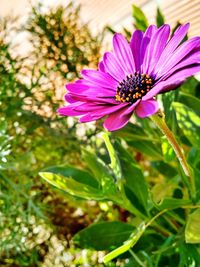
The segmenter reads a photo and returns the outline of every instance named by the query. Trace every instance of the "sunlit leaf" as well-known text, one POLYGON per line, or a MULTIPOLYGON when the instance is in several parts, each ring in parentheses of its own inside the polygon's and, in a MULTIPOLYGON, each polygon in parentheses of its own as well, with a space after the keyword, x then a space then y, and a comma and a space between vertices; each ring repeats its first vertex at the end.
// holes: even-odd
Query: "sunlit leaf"
POLYGON ((192 144, 195 146, 200 146, 200 133, 199 135, 200 129, 200 118, 193 110, 182 104, 177 102, 174 102, 173 104, 173 108, 175 109, 179 127, 180 127, 184 134, 190 142, 192 144))
POLYGON ((64 176, 49 172, 39 172, 40 176, 48 182, 56 187, 61 190, 73 196, 82 198, 87 199, 101 200, 105 198, 105 197, 102 192, 102 191, 95 188, 86 184, 80 183, 73 179, 65 177, 64 176))
POLYGON ((177 183, 175 181, 169 180, 171 181, 165 181, 158 183, 151 189, 152 198, 155 203, 160 203, 167 197, 172 197, 174 191, 177 187, 177 183))
POLYGON ((95 177, 93 176, 88 172, 87 171, 76 168, 69 165, 62 165, 58 166, 54 166, 47 168, 41 172, 48 172, 60 175, 64 177, 69 178, 71 177, 78 182, 94 187, 98 188, 99 186, 99 185, 96 179, 94 179, 95 177))
POLYGON ((185 233, 185 237, 186 243, 197 244, 195 243, 200 243, 200 208, 199 208, 189 215, 186 226, 185 233))
POLYGON ((167 139, 168 138, 163 137, 162 139, 161 137, 161 145, 162 151, 164 158, 165 161, 168 162, 169 162, 175 159, 175 155, 174 151, 172 147, 169 143, 167 139))

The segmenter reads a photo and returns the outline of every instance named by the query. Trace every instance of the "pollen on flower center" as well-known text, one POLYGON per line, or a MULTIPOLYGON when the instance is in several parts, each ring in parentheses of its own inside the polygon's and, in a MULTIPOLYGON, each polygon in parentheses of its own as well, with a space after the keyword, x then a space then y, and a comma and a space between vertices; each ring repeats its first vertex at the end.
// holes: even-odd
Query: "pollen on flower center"
POLYGON ((140 99, 150 91, 153 86, 154 81, 153 80, 148 74, 141 74, 137 72, 136 71, 134 75, 131 74, 126 76, 126 78, 122 81, 118 85, 115 97, 116 101, 124 102, 128 102, 131 104, 135 102, 139 99, 140 99))

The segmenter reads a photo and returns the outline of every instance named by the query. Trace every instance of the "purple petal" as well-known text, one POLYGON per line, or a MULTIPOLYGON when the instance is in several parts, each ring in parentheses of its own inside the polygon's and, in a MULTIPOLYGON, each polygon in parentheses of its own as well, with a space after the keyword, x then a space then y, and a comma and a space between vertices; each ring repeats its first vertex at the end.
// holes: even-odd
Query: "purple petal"
POLYGON ((160 77, 166 73, 177 64, 186 56, 194 49, 200 47, 200 37, 195 37, 185 42, 180 46, 175 51, 170 58, 170 61, 168 57, 168 61, 162 66, 161 67, 158 71, 157 76, 156 78, 160 77))
POLYGON ((156 32, 158 29, 156 26, 157 25, 150 25, 146 30, 144 34, 144 37, 152 38, 152 37, 156 32))
POLYGON ((130 45, 132 52, 135 64, 135 69, 136 71, 140 71, 140 49, 143 37, 143 32, 139 30, 135 30, 131 38, 130 45))
POLYGON ((169 77, 168 79, 158 82, 143 98, 143 100, 148 100, 152 98, 158 94, 158 93, 171 90, 176 88, 181 84, 182 84, 185 79, 197 73, 198 72, 200 72, 200 65, 194 66, 196 65, 192 65, 184 69, 180 70, 174 74, 169 77))
POLYGON ((96 102, 87 102, 80 105, 75 108, 76 111, 85 111, 86 114, 89 111, 93 111, 101 113, 101 109, 104 112, 105 109, 110 110, 111 110, 111 113, 113 108, 114 110, 118 109, 120 104, 114 100, 115 101, 114 103, 96 102))
POLYGON ((80 122, 87 122, 91 121, 98 120, 107 115, 117 111, 128 105, 129 104, 119 104, 115 106, 104 106, 100 108, 99 106, 96 106, 96 110, 90 111, 85 115, 80 118, 80 122))
POLYGON ((96 110, 91 111, 87 112, 87 114, 80 118, 80 121, 83 122, 87 122, 99 119, 107 115, 117 112, 119 110, 124 109, 122 108, 126 109, 130 105, 127 103, 121 103, 114 106, 101 106, 103 107, 96 106, 96 110))
POLYGON ((79 119, 80 122, 85 123, 97 120, 103 117, 100 115, 93 115, 89 113, 90 114, 87 114, 83 116, 79 119))
POLYGON ((106 72, 105 67, 103 61, 101 61, 100 63, 99 61, 98 67, 99 71, 104 72, 106 72))
POLYGON ((114 131, 119 129, 123 127, 127 124, 129 120, 132 115, 134 109, 137 105, 139 101, 137 101, 137 102, 128 107, 125 107, 115 112, 108 116, 108 117, 104 122, 104 127, 109 131, 114 131))
POLYGON ((74 110, 75 106, 82 104, 77 102, 76 105, 74 105, 72 104, 64 107, 58 108, 57 112, 61 115, 64 116, 78 116, 82 114, 83 114, 83 112, 77 111, 74 110))
POLYGON ((117 103, 116 105, 108 106, 104 106, 104 107, 100 109, 101 108, 97 108, 97 111, 96 109, 95 114, 101 115, 104 116, 110 114, 119 110, 119 109, 126 108, 129 106, 129 103, 117 103))
POLYGON ((188 55, 179 63, 176 65, 163 77, 161 78, 164 80, 170 76, 174 73, 181 69, 190 67, 191 65, 200 64, 200 49, 197 49, 199 50, 193 52, 193 51, 188 55))
POLYGON ((141 43, 140 56, 141 68, 141 72, 144 73, 143 69, 147 67, 146 66, 145 64, 146 64, 149 47, 149 44, 153 36, 154 36, 157 31, 157 27, 154 25, 152 25, 148 27, 143 36, 142 42, 141 43))
POLYGON ((72 97, 74 96, 72 95, 68 93, 68 94, 65 95, 65 100, 69 103, 74 103, 78 101, 72 97))
POLYGON ((83 84, 76 82, 74 83, 72 83, 66 84, 66 89, 71 92, 78 93, 84 92, 85 90, 89 89, 89 86, 87 84, 83 84))
POLYGON ((91 83, 84 80, 83 81, 82 79, 83 83, 81 83, 77 81, 76 83, 71 83, 66 85, 67 90, 72 94, 77 95, 94 98, 98 97, 107 98, 114 98, 115 94, 116 94, 116 90, 112 90, 108 88, 103 88, 99 86, 97 86, 91 83), (85 81, 86 83, 85 85, 84 83, 85 81))
POLYGON ((178 71, 172 75, 166 80, 165 80, 166 82, 169 81, 173 83, 173 81, 177 83, 178 82, 182 82, 187 78, 194 75, 195 74, 200 71, 200 66, 199 64, 197 65, 186 66, 188 67, 184 69, 182 69, 178 71))
POLYGON ((152 99, 144 101, 143 100, 138 104, 135 110, 136 113, 138 117, 143 118, 148 117, 152 115, 158 111, 159 107, 158 102, 156 100, 152 99))
POLYGON ((107 52, 107 53, 104 54, 103 60, 105 67, 106 71, 114 78, 118 81, 122 81, 125 77, 126 76, 123 70, 116 59, 112 53, 107 52))
POLYGON ((114 54, 118 61, 120 65, 123 69, 127 76, 128 75, 134 73, 135 71, 134 61, 130 46, 124 36, 120 34, 115 34, 113 38, 113 46, 114 54))
POLYGON ((115 91, 109 91, 104 88, 98 87, 94 87, 89 90, 84 92, 86 93, 83 95, 85 95, 89 98, 91 99, 96 98, 114 98, 116 93, 115 91))
POLYGON ((109 74, 95 70, 83 70, 81 73, 84 79, 88 80, 89 81, 95 85, 101 86, 102 87, 109 88, 115 91, 118 84, 118 82, 109 75, 109 74))
POLYGON ((97 110, 102 108, 106 108, 106 105, 105 104, 103 105, 98 104, 97 106, 97 103, 84 103, 80 105, 73 110, 78 111, 79 111, 85 114, 86 113, 90 112, 91 111, 97 111, 97 110))
POLYGON ((179 26, 177 30, 174 33, 172 37, 167 44, 160 58, 159 59, 155 69, 154 71, 155 75, 158 69, 158 72, 160 68, 165 65, 165 64, 169 59, 174 51, 183 39, 187 33, 189 27, 189 23, 187 23, 187 24, 179 26))
POLYGON ((146 73, 151 74, 151 73, 154 68, 166 45, 167 41, 169 37, 170 31, 170 26, 166 24, 165 24, 157 30, 156 34, 152 35, 154 36, 152 37, 148 47, 148 52, 146 55, 145 61, 144 63, 143 72, 146 73))
POLYGON ((161 81, 156 84, 142 99, 144 101, 151 99, 158 94, 163 90, 168 89, 168 90, 172 90, 182 83, 181 81, 177 81, 177 82, 173 79, 169 79, 165 81, 161 81))
POLYGON ((111 107, 105 106, 97 109, 92 111, 92 110, 90 111, 85 115, 80 118, 80 122, 87 122, 97 120, 105 116, 113 113, 114 112, 118 112, 116 111, 123 109, 121 108, 126 107, 127 109, 128 104, 124 105, 119 104, 115 106, 109 106, 111 107))
POLYGON ((85 102, 96 102, 102 104, 102 103, 107 104, 115 104, 117 103, 113 95, 109 97, 105 95, 103 97, 100 93, 100 95, 95 95, 93 91, 91 90, 92 91, 87 91, 85 92, 89 94, 84 95, 76 94, 71 94, 69 93, 66 95, 65 96, 66 101, 70 102, 68 103, 73 103, 78 101, 85 102))

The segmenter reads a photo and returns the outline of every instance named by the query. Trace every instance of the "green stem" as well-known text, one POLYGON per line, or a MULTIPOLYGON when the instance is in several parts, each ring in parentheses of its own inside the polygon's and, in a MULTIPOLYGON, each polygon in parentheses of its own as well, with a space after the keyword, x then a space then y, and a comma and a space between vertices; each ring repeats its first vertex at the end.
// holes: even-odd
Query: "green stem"
POLYGON ((163 214, 167 212, 168 210, 169 209, 165 209, 163 210, 158 213, 150 220, 146 223, 146 228, 150 226, 155 220, 163 214))
POLYGON ((166 237, 173 235, 174 234, 170 231, 165 228, 167 227, 164 227, 156 222, 155 220, 152 224, 152 228, 156 230, 158 232, 159 232, 166 237))
POLYGON ((174 222, 173 224, 173 220, 172 222, 169 217, 167 215, 163 215, 163 217, 165 220, 173 229, 174 230, 177 232, 178 230, 178 228, 176 224, 174 222))
POLYGON ((179 216, 172 210, 169 210, 167 214, 171 217, 175 219, 179 224, 184 225, 185 224, 185 220, 183 219, 179 216))
POLYGON ((165 114, 160 111, 159 112, 155 114, 150 117, 152 120, 166 137, 168 141, 171 145, 178 159, 189 182, 191 186, 190 190, 191 192, 192 197, 195 198, 195 185, 191 171, 189 166, 187 162, 184 154, 181 148, 177 142, 172 132, 168 127, 165 121, 164 115, 165 114))
POLYGON ((142 262, 138 256, 134 253, 134 250, 133 252, 130 248, 129 251, 130 253, 138 264, 143 267, 146 267, 146 264, 142 262))

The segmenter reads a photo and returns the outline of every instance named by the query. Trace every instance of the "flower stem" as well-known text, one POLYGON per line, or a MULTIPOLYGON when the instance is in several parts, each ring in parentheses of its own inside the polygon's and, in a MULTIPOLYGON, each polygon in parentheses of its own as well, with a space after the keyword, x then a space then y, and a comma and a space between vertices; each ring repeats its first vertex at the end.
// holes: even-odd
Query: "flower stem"
POLYGON ((181 165, 190 185, 189 191, 190 191, 192 198, 195 198, 195 185, 191 171, 189 166, 187 162, 184 154, 181 148, 177 142, 174 135, 170 129, 168 127, 165 121, 165 118, 164 113, 163 113, 160 111, 150 117, 152 120, 166 137, 168 141, 171 145, 181 165))

